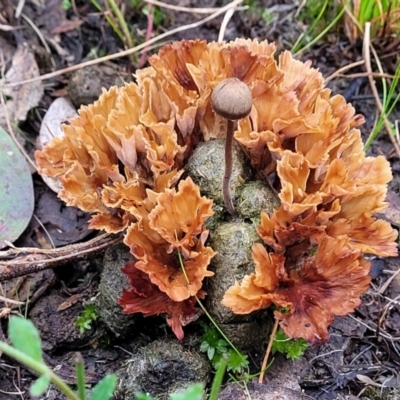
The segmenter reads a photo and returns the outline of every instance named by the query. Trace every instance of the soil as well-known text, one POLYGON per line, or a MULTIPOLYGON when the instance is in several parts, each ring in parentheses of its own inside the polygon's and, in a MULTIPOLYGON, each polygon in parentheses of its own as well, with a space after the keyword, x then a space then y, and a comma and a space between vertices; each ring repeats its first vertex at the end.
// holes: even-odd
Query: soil
MULTIPOLYGON (((309 348, 301 360, 292 361, 277 357, 265 379, 272 387, 266 388, 253 383, 253 399, 279 398, 275 386, 290 399, 400 399, 400 307, 400 273, 385 288, 385 284, 399 268, 399 258, 381 259, 371 258, 373 281, 360 306, 352 315, 336 318, 330 329, 330 339, 326 345, 309 348)), ((75 384, 74 361, 77 352, 81 353, 85 361, 88 384, 94 384, 106 374, 118 371, 150 344, 176 341, 162 318, 135 316, 135 321, 127 321, 125 330, 117 327, 111 331, 105 328, 99 319, 93 320, 89 328, 80 330, 75 323, 87 304, 97 297, 103 258, 102 253, 90 259, 74 261, 66 265, 2 283, 0 293, 10 297, 18 291, 19 300, 29 299, 27 315, 40 331, 46 362, 71 385, 75 384)), ((1 24, 23 27, 10 32, 0 31, 0 47, 26 43, 34 53, 41 75, 102 55, 117 53, 124 46, 105 19, 88 1, 75 1, 77 9, 62 10, 60 0, 26 0, 23 10, 24 17, 14 20, 15 1, 1 1, 1 24), (45 48, 42 40, 29 23, 28 19, 42 34, 49 46, 49 53, 45 48)), ((75 106, 92 102, 100 95, 101 88, 128 81, 137 67, 146 65, 143 59, 125 57, 44 80, 44 94, 38 106, 29 112, 26 121, 19 125, 32 152, 44 114, 55 98, 68 95, 75 106)), ((41 247, 49 245, 44 226, 58 247, 93 239, 96 234, 86 228, 87 215, 78 210, 67 208, 43 182, 38 175, 34 174, 36 206, 35 218, 15 245, 19 247, 41 247)), ((276 42, 279 51, 291 47, 304 28, 293 18, 297 7, 290 1, 255 1, 249 10, 236 11, 225 32, 226 41, 240 37, 265 39, 276 42), (261 5, 275 9, 268 23, 260 17, 261 5)), ((299 59, 309 60, 327 77, 340 68, 362 58, 361 42, 350 43, 342 31, 337 31, 302 54, 299 59)), ((367 138, 375 122, 377 109, 366 77, 339 76, 328 83, 334 93, 343 95, 367 119, 361 133, 367 138)), ((3 354, 0 358, 0 400, 31 399, 28 388, 36 376, 3 354)), ((392 144, 383 131, 367 152, 372 155, 384 154, 391 163, 394 177, 387 197, 391 207, 384 217, 396 225, 399 219, 400 163, 392 144)), ((162 20, 154 27, 153 36, 204 18, 204 14, 185 13, 163 8, 157 15, 162 20)), ((169 37, 167 41, 200 38, 210 41, 217 40, 223 15, 193 29, 188 29, 169 37)), ((138 8, 133 9, 128 1, 124 1, 127 22, 134 33, 136 43, 143 43, 146 34, 147 18, 138 8)), ((201 326, 196 323, 185 327, 185 339, 176 350, 189 359, 188 352, 198 351, 201 326)), ((220 7, 228 1, 208 0, 169 0, 164 3, 186 7, 220 7)), ((393 73, 399 48, 386 52, 387 42, 375 42, 379 55, 385 55, 384 64, 388 73, 393 73)), ((251 371, 255 373, 259 370, 265 345, 249 351, 251 371)), ((220 399, 246 398, 237 385, 229 383, 220 399)), ((170 369, 176 362, 174 357, 159 374, 169 368, 171 379, 189 379, 170 369)), ((51 388, 41 399, 63 399, 60 393, 51 388)), ((192 371, 201 365, 207 372, 204 382, 210 382, 212 377, 202 358, 192 371)), ((0 320, 0 339, 7 330, 7 317, 0 320)), ((145 385, 145 390, 151 390, 152 377, 145 385)), ((391 119, 399 119, 400 112, 398 108, 391 119)), ((364 72, 363 66, 350 72, 364 72)), ((129 398, 117 393, 115 399, 129 398)), ((10 312, 17 313, 20 309, 11 307, 10 312)), ((180 345, 170 344, 171 350, 180 345)), ((165 385, 160 391, 169 392, 165 385)))

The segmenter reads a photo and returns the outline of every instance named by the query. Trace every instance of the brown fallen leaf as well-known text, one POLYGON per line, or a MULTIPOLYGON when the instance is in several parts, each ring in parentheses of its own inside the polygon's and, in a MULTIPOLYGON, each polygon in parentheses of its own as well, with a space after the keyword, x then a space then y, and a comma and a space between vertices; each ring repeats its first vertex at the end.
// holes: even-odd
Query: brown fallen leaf
POLYGON ((82 25, 84 21, 82 20, 76 20, 70 21, 72 20, 67 20, 59 26, 58 26, 51 31, 50 33, 53 35, 54 35, 71 31, 77 28, 81 25, 82 25))
POLYGON ((57 311, 61 311, 65 310, 69 308, 80 300, 82 296, 82 294, 75 294, 70 297, 65 301, 58 306, 57 311))
MULTIPOLYGON (((25 42, 19 45, 12 59, 12 65, 5 75, 5 85, 2 91, 3 96, 8 99, 6 105, 8 114, 11 124, 17 123, 26 119, 27 114, 30 109, 37 106, 43 95, 43 87, 41 81, 37 81, 11 87, 7 87, 7 84, 15 83, 40 76, 39 69, 33 54, 25 42)), ((0 125, 7 130, 6 119, 6 113, 4 109, 0 107, 0 125)))
POLYGON ((387 194, 386 200, 389 204, 389 206, 380 214, 378 216, 385 219, 391 223, 393 225, 400 227, 400 195, 392 190, 389 190, 387 194))

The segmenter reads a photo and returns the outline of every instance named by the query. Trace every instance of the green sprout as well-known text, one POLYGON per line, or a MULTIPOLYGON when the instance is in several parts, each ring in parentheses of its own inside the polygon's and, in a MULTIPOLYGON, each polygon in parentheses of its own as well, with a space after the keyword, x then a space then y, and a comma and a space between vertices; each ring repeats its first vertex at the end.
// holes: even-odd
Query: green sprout
POLYGON ((81 314, 77 317, 76 321, 76 325, 79 329, 80 333, 83 334, 85 330, 88 330, 92 329, 92 323, 97 320, 98 316, 98 313, 96 308, 94 304, 87 304, 84 308, 81 314))
POLYGON ((279 329, 276 334, 272 346, 272 354, 279 352, 286 355, 286 357, 292 360, 296 360, 301 358, 306 350, 309 346, 307 342, 302 338, 297 340, 291 339, 287 337, 283 330, 279 329))
POLYGON ((223 358, 226 362, 226 370, 241 374, 245 372, 248 368, 248 363, 247 356, 230 348, 228 343, 220 334, 214 326, 209 325, 202 323, 204 331, 200 348, 200 352, 206 353, 214 368, 217 370, 223 358))

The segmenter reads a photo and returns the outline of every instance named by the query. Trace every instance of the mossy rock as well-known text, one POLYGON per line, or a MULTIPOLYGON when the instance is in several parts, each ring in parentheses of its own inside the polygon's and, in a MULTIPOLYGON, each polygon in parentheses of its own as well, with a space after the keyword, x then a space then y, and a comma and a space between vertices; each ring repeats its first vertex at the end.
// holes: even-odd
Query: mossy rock
MULTIPOLYGON (((200 188, 202 194, 208 198, 213 200, 217 206, 224 206, 222 190, 222 184, 225 168, 225 140, 218 139, 200 143, 194 151, 192 155, 189 159, 185 167, 186 172, 200 188)), ((233 170, 230 183, 233 202, 235 204, 244 182, 251 180, 252 174, 249 161, 241 149, 236 145, 233 146, 233 170)))
POLYGON ((126 366, 118 371, 119 383, 118 389, 115 395, 115 399, 134 399, 137 392, 145 392, 161 400, 168 400, 171 393, 182 391, 194 383, 202 383, 204 387, 208 381, 211 372, 211 368, 209 363, 204 356, 190 351, 183 346, 175 339, 164 339, 155 341, 139 350, 139 352, 126 362, 126 366))
POLYGON ((99 287, 99 294, 96 300, 97 307, 101 321, 117 336, 124 336, 128 333, 132 332, 132 329, 139 317, 138 314, 123 314, 122 309, 118 302, 123 290, 128 289, 130 285, 126 276, 122 271, 122 269, 126 263, 134 261, 134 257, 130 253, 128 247, 122 243, 118 243, 108 248, 104 255, 103 262, 103 267, 99 287))
POLYGON ((209 269, 216 273, 213 277, 207 280, 206 290, 208 294, 206 299, 209 312, 215 317, 218 323, 229 323, 235 321, 240 322, 253 318, 250 316, 242 316, 236 315, 228 308, 220 303, 227 289, 233 285, 236 280, 241 281, 245 275, 252 273, 255 267, 252 258, 252 247, 254 243, 261 241, 253 224, 241 221, 222 223, 210 236, 210 245, 217 253, 211 261, 209 269))
POLYGON ((261 181, 253 181, 249 182, 246 182, 242 187, 237 201, 236 208, 237 213, 243 218, 247 218, 259 225, 261 218, 261 212, 264 212, 268 214, 272 213, 274 210, 279 208, 280 202, 277 195, 268 185, 261 181))

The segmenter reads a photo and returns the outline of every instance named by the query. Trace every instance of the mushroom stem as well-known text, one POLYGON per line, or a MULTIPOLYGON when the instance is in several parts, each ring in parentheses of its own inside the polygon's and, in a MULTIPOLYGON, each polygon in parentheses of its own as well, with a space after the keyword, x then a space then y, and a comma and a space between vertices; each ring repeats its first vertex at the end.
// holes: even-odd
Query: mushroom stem
POLYGON ((233 167, 233 158, 232 151, 233 145, 234 125, 234 121, 227 119, 227 129, 225 149, 225 169, 222 188, 224 203, 228 211, 232 216, 236 216, 236 212, 233 205, 230 188, 230 183, 233 167))
POLYGON ((249 115, 252 107, 252 94, 248 85, 235 77, 230 77, 220 82, 214 89, 211 96, 211 105, 214 112, 227 120, 227 127, 225 151, 225 170, 222 187, 223 197, 225 205, 229 213, 233 216, 237 215, 234 208, 230 191, 230 183, 233 167, 232 152, 235 121, 243 118, 249 115))

